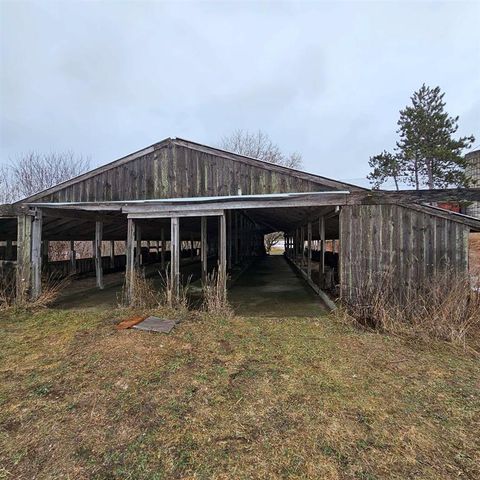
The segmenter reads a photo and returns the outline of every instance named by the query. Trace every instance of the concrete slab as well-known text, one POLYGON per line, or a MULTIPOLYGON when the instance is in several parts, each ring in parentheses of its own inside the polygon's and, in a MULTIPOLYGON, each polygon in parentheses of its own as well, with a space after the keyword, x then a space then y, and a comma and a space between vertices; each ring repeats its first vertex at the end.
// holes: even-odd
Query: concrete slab
POLYGON ((325 314, 329 311, 320 299, 306 283, 306 282, 295 273, 283 256, 273 255, 258 259, 237 281, 228 293, 229 300, 237 314, 244 315, 276 317, 309 316, 317 316, 325 314))
POLYGON ((177 323, 173 320, 162 319, 154 316, 150 316, 141 322, 133 326, 132 328, 140 330, 157 332, 169 334, 177 323))

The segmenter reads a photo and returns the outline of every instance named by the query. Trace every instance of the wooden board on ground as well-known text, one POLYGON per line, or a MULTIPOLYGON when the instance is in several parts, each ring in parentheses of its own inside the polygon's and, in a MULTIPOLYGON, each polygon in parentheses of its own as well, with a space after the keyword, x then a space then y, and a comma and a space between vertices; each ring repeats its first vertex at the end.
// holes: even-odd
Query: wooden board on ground
POLYGON ((124 320, 115 327, 119 330, 132 328, 135 325, 141 322, 147 318, 147 314, 142 316, 134 316, 125 320, 124 320))

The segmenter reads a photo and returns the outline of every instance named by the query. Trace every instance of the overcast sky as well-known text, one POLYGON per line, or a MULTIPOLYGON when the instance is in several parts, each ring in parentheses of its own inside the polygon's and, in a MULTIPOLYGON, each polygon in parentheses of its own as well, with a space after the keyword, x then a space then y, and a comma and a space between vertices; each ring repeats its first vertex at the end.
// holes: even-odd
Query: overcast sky
POLYGON ((1 83, 0 100, 1 158, 3 162, 31 149, 42 152, 69 150, 91 157, 94 166, 106 163, 171 135, 213 145, 234 129, 265 130, 285 152, 298 151, 304 157, 304 170, 340 179, 358 182, 368 173, 368 157, 394 145, 398 111, 406 105, 412 92, 423 84, 438 85, 446 92, 447 110, 460 118, 460 134, 475 134, 477 149, 480 144, 480 2, 296 2, 292 3, 210 2, 7 2, 0 0, 1 83))

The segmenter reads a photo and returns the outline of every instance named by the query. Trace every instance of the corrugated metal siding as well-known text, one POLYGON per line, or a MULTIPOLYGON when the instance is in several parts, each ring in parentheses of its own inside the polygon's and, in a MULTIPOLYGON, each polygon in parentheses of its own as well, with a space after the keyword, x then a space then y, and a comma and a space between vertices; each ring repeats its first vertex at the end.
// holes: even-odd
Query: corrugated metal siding
POLYGON ((367 278, 380 278, 384 275, 391 274, 398 288, 421 284, 447 267, 453 274, 468 271, 468 243, 469 227, 459 223, 416 211, 400 205, 359 205, 343 207, 340 214, 340 270, 341 296, 346 299, 354 297, 357 289, 364 285, 367 278))
POLYGON ((163 147, 136 159, 95 175, 89 178, 37 199, 36 201, 66 202, 133 200, 228 195, 237 195, 240 188, 243 195, 334 190, 333 188, 322 184, 293 176, 286 173, 278 172, 207 153, 176 145, 172 147, 163 147))

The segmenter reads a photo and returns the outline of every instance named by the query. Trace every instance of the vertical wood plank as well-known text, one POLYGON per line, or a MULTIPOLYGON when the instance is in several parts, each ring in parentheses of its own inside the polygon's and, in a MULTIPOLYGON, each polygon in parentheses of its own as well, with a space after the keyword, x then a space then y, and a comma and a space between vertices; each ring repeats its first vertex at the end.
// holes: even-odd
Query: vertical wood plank
POLYGON ((222 288, 222 293, 223 299, 226 295, 227 263, 227 251, 226 240, 227 236, 226 227, 226 219, 225 213, 219 217, 219 276, 219 282, 222 288))
POLYGON ((116 241, 112 240, 110 242, 110 267, 112 270, 115 269, 115 242, 116 241))
POLYGON ((75 243, 72 239, 72 241, 70 241, 69 264, 69 271, 70 275, 72 275, 76 274, 76 258, 75 243))
POLYGON ((165 254, 166 248, 165 231, 163 227, 161 229, 161 269, 164 270, 165 270, 165 254))
POLYGON ((172 288, 172 294, 175 298, 178 296, 180 284, 180 219, 177 217, 171 217, 171 259, 170 263, 172 288))
POLYGON ((201 249, 200 247, 201 255, 201 272, 202 284, 205 285, 207 279, 208 269, 208 246, 207 231, 207 227, 208 217, 201 217, 201 249))
POLYGON ((134 288, 135 264, 136 266, 135 257, 135 224, 134 219, 128 218, 127 223, 127 230, 126 253, 126 276, 125 280, 126 284, 126 293, 128 304, 132 301, 134 294, 133 290, 134 288))
POLYGON ((308 221, 307 228, 307 256, 308 254, 307 261, 307 276, 310 280, 311 279, 312 267, 312 257, 311 253, 312 243, 312 223, 308 221))
POLYGON ((32 217, 24 214, 17 217, 17 258, 16 281, 16 301, 21 304, 27 300, 27 296, 30 290, 31 282, 31 246, 32 224, 32 217))
POLYGON ((96 284, 99 289, 104 289, 103 275, 102 254, 103 225, 104 222, 97 220, 95 224, 95 254, 94 252, 95 258, 96 284))
POLYGON ((42 289, 41 281, 42 267, 42 232, 43 218, 41 209, 37 209, 32 225, 32 275, 31 279, 32 283, 31 290, 31 297, 34 301, 41 295, 42 289))
POLYGON ((137 268, 141 266, 142 264, 142 254, 141 250, 142 240, 142 233, 140 224, 138 223, 139 222, 135 223, 135 231, 136 245, 135 254, 136 252, 135 258, 136 266, 137 268))

